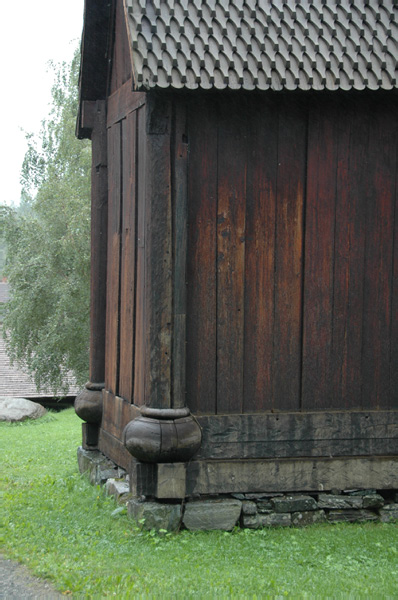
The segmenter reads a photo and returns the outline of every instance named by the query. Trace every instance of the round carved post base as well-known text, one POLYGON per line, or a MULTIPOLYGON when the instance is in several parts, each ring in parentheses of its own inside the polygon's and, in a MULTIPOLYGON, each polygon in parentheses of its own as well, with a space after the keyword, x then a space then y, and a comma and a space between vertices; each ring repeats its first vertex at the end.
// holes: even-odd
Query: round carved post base
POLYGON ((104 387, 104 383, 96 383, 88 382, 85 387, 76 397, 74 405, 76 414, 83 420, 89 423, 95 423, 99 425, 102 419, 103 406, 102 393, 104 387))
POLYGON ((83 390, 77 396, 75 400, 74 406, 76 414, 85 422, 82 426, 82 445, 85 450, 94 450, 98 448, 99 430, 102 419, 103 407, 102 390, 105 384, 88 382, 83 390))
POLYGON ((142 462, 159 463, 186 462, 190 460, 200 447, 201 443, 201 430, 199 425, 187 408, 177 409, 154 409, 143 406, 140 416, 128 423, 123 432, 124 443, 130 454, 142 462))

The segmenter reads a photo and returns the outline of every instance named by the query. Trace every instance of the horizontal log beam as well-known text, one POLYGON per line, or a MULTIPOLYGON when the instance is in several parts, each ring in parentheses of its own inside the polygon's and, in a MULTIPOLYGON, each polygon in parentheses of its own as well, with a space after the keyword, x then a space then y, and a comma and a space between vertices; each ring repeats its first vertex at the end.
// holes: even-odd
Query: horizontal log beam
POLYGON ((248 459, 271 458, 359 456, 388 455, 398 455, 398 411, 356 411, 346 412, 273 413, 263 414, 196 416, 202 430, 202 445, 195 459, 248 459))
POLYGON ((313 459, 309 458, 270 460, 195 461, 187 464, 187 495, 200 494, 275 492, 327 491, 333 489, 392 489, 397 487, 398 457, 347 457, 347 458, 313 459))

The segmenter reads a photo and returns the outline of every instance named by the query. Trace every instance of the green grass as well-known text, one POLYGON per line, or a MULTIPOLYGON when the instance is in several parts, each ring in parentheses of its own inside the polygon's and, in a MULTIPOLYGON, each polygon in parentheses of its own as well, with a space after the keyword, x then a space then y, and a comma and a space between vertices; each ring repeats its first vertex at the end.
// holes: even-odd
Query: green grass
POLYGON ((169 534, 162 537, 154 533, 140 532, 123 512, 113 516, 115 501, 105 497, 100 489, 91 486, 77 472, 76 449, 80 442, 81 423, 70 408, 60 413, 53 413, 39 421, 14 425, 0 424, 2 551, 4 555, 26 564, 35 575, 50 579, 60 591, 72 593, 75 598, 99 598, 109 596, 120 598, 150 597, 175 598, 196 598, 339 597, 370 597, 375 598, 398 597, 398 526, 394 524, 321 525, 303 529, 236 530, 232 533, 208 532, 169 534))

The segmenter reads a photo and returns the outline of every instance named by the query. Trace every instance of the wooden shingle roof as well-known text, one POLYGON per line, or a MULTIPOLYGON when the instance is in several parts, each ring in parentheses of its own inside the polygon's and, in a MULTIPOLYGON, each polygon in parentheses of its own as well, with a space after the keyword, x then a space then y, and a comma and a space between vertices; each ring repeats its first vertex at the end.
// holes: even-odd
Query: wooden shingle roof
POLYGON ((274 90, 349 90, 378 89, 389 90, 397 87, 398 25, 398 4, 393 0, 210 0, 203 2, 196 0, 125 0, 132 53, 135 90, 147 90, 156 88, 274 90))
MULTIPOLYGON (((0 327, 0 396, 30 398, 46 398, 54 396, 49 392, 38 392, 34 383, 30 375, 15 364, 11 365, 10 361, 6 353, 5 345, 0 327)), ((70 388, 68 396, 75 396, 80 390, 71 378, 70 382, 70 388)))

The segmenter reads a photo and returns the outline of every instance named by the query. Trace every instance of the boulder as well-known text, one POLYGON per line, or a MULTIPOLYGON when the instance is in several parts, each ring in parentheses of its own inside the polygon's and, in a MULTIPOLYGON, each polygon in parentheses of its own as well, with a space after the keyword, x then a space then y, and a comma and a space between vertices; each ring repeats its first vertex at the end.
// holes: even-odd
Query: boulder
POLYGON ((19 422, 29 419, 38 419, 47 413, 46 409, 38 403, 22 398, 17 398, 4 396, 0 396, 0 421, 19 422))

